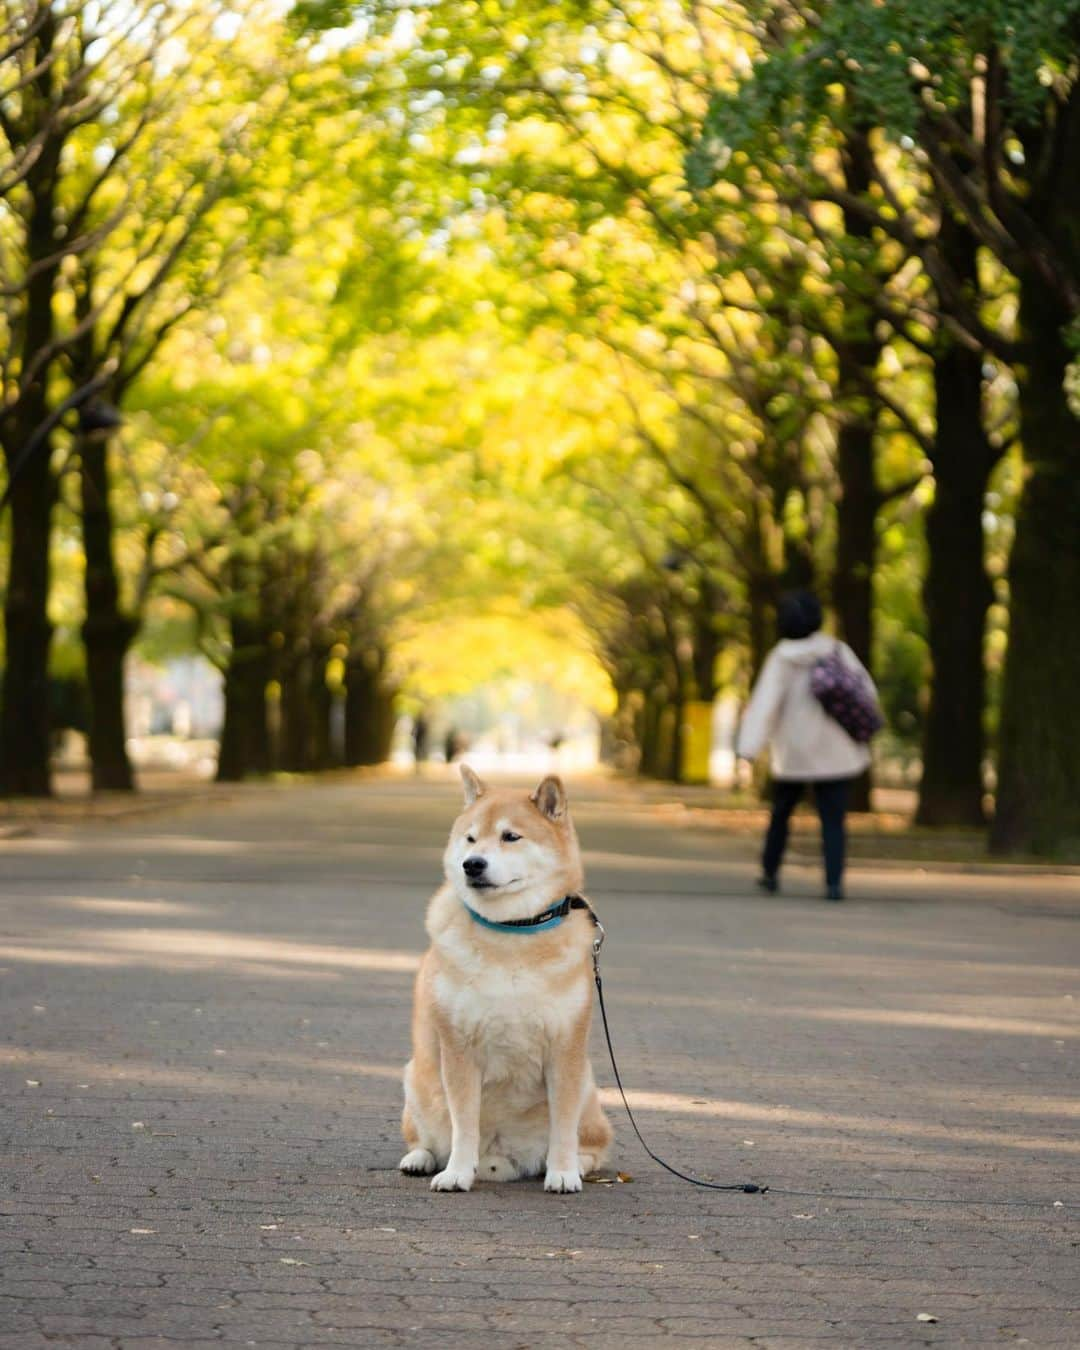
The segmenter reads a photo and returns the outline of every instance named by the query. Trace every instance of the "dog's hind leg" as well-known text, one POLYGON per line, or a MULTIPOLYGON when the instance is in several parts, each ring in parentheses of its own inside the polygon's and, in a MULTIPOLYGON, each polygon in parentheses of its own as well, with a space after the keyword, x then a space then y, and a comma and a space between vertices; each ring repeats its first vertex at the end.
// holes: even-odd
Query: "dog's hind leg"
POLYGON ((400 1172, 410 1175, 430 1175, 436 1171, 438 1164, 434 1154, 430 1149, 420 1146, 420 1136, 408 1105, 405 1105, 402 1116, 402 1131, 408 1150, 398 1164, 400 1172))
POLYGON ((433 1154, 427 1150, 418 1148, 410 1151, 399 1161, 399 1169, 404 1175, 425 1176, 433 1174, 440 1165, 433 1154))
POLYGON ((591 1086, 579 1125, 578 1139, 579 1165, 582 1176, 586 1176, 604 1165, 613 1139, 614 1131, 600 1104, 595 1086, 591 1086))
POLYGON ((402 1133, 408 1150, 398 1164, 399 1170, 410 1175, 431 1175, 446 1163, 450 1151, 449 1122, 447 1118, 442 1132, 438 1128, 438 1111, 425 1110, 416 1091, 414 1061, 406 1066, 404 1083, 406 1100, 402 1115, 402 1133))

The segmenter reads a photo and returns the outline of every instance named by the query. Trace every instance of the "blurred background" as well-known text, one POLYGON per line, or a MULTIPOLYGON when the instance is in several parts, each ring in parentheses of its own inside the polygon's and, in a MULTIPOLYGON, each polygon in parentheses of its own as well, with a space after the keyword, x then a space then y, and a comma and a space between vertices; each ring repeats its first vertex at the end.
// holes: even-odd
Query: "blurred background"
POLYGON ((775 602, 788 588, 812 586, 878 682, 889 726, 875 744, 874 781, 923 826, 984 830, 998 852, 1061 853, 1080 847, 1080 452, 1076 344, 1080 337, 1080 4, 1047 11, 959 2, 909 28, 902 13, 861 0, 782 4, 665 0, 348 4, 348 0, 0 0, 0 350, 3 372, 0 580, 4 597, 0 786, 9 797, 131 790, 159 771, 229 780, 340 767, 470 760, 480 768, 592 770, 745 788, 730 751, 739 709, 775 636, 775 602))

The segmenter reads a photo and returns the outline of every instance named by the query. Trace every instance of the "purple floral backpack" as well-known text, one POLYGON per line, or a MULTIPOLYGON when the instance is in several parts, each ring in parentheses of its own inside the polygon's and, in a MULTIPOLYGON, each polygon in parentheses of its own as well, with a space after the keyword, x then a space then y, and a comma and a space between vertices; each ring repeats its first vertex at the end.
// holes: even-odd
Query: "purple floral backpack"
POLYGON ((868 684, 861 671, 846 664, 838 644, 829 654, 815 663, 811 673, 810 689, 828 716, 835 720, 852 739, 859 743, 866 743, 884 726, 884 720, 872 688, 868 684))

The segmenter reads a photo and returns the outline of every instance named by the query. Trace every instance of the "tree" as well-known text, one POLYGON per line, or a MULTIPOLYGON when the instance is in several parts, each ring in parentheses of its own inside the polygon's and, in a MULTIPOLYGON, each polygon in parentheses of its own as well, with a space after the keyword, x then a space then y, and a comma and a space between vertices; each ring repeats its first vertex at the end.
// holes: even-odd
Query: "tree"
MULTIPOLYGON (((883 236, 898 239, 921 263, 934 287, 937 314, 963 344, 1016 362, 1022 438, 1029 470, 1021 505, 1011 570, 1011 632, 1000 740, 998 802, 992 838, 995 848, 1052 848, 1076 831, 1080 718, 1060 717, 1054 698, 1080 654, 1059 636, 1080 599, 1080 494, 1074 490, 1080 435, 1067 395, 1068 338, 1078 315, 1077 193, 1080 180, 1080 101, 1075 72, 1080 13, 1076 4, 1036 8, 1008 2, 991 12, 977 4, 887 6, 872 10, 850 0, 836 0, 770 28, 776 41, 735 93, 743 120, 753 125, 784 123, 797 143, 794 162, 802 164, 821 127, 881 126, 894 143, 893 158, 908 156, 914 174, 925 176, 941 209, 972 234, 975 244, 1016 277, 1020 299, 1016 341, 992 327, 953 242, 954 232, 928 228, 891 173, 877 172, 870 197, 844 196, 842 202, 883 236)), ((705 132, 719 143, 733 124, 731 95, 718 93, 705 132)), ((978 446, 973 453, 976 477, 985 476, 984 457, 978 446)))
MULTIPOLYGON (((56 487, 50 463, 51 434, 59 418, 49 404, 49 371, 58 351, 53 299, 63 260, 78 239, 58 246, 56 236, 59 183, 63 148, 87 114, 83 84, 86 45, 76 23, 55 13, 51 5, 34 4, 28 8, 5 3, 0 26, 11 37, 8 55, 13 73, 0 109, 0 128, 6 141, 12 208, 4 217, 3 407, 0 413, 0 434, 8 475, 6 498, 11 504, 12 529, 5 604, 5 660, 0 721, 0 789, 34 795, 48 794, 49 723, 46 665, 51 632, 46 610, 49 587, 49 537, 56 487)), ((78 389, 73 407, 89 393, 78 389)))
MULTIPOLYGON (((577 10, 541 5, 502 28, 482 6, 461 6, 451 24, 422 5, 413 9, 417 31, 394 74, 412 95, 429 90, 426 122, 433 139, 450 135, 469 185, 480 184, 513 235, 501 241, 537 286, 536 322, 560 321, 611 342, 628 360, 648 359, 652 372, 685 395, 687 361, 701 372, 691 418, 708 421, 710 399, 722 383, 733 390, 755 430, 738 442, 720 418, 691 477, 711 496, 714 524, 732 526, 737 511, 760 518, 745 538, 761 574, 752 591, 750 648, 756 653, 766 643, 766 616, 781 577, 806 584, 807 564, 760 567, 765 535, 787 536, 787 523, 769 512, 788 512, 801 493, 789 470, 799 459, 799 422, 808 434, 832 423, 836 438, 834 474, 839 562, 820 577, 834 584, 841 629, 868 663, 871 659, 872 578, 878 514, 920 477, 881 483, 876 466, 878 360, 884 344, 864 296, 882 285, 876 245, 862 249, 864 278, 853 292, 858 250, 847 249, 848 296, 835 291, 828 322, 815 329, 834 349, 830 372, 804 333, 828 308, 813 299, 820 286, 820 252, 812 229, 784 227, 774 191, 767 202, 726 173, 722 192, 688 194, 683 179, 683 157, 700 137, 713 69, 729 67, 745 44, 728 16, 704 9, 596 3, 577 10)), ((862 160, 852 154, 847 169, 857 176, 862 160)), ((680 455, 675 475, 686 474, 686 456, 680 455)))
POLYGON ((49 791, 47 702, 49 539, 57 489, 51 453, 67 441, 81 465, 88 559, 86 637, 92 709, 90 736, 96 786, 131 787, 124 748, 121 697, 123 658, 133 632, 130 618, 121 612, 114 564, 104 409, 117 404, 200 293, 212 288, 206 276, 169 293, 173 274, 212 205, 229 191, 249 140, 260 89, 257 75, 236 92, 246 114, 224 126, 214 91, 204 91, 204 75, 213 66, 219 78, 228 63, 213 11, 169 4, 114 6, 37 1, 19 10, 7 4, 0 13, 17 39, 12 57, 17 73, 0 109, 0 125, 13 166, 2 260, 4 322, 10 350, 4 366, 5 399, 0 434, 6 458, 13 527, 6 607, 7 645, 0 733, 4 787, 42 795, 49 791), (167 46, 172 58, 161 64, 156 54, 167 46))

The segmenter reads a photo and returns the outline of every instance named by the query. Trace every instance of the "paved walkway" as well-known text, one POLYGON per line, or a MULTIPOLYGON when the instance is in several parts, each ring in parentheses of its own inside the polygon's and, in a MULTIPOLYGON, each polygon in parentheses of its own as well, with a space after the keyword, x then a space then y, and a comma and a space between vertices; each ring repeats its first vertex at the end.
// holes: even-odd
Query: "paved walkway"
MULTIPOLYGON (((0 1134, 0 1346, 130 1349, 153 1346, 643 1347, 678 1341, 711 1347, 1080 1345, 1080 1143, 1076 1053, 1080 1032, 1080 882, 1074 877, 856 872, 845 906, 820 902, 815 869, 793 868, 781 897, 751 896, 752 842, 679 821, 623 786, 579 790, 576 815, 589 863, 589 892, 608 926, 604 972, 617 1047, 643 1130, 663 1156, 718 1180, 753 1178, 812 1195, 741 1196, 693 1189, 653 1166, 618 1116, 615 1164, 633 1179, 563 1198, 528 1182, 441 1196, 397 1174, 400 1067, 407 1054, 410 981, 422 943, 421 918, 458 796, 450 782, 389 780, 241 790, 226 803, 108 824, 58 825, 0 845, 0 1134)), ((595 1041, 600 1083, 613 1081, 595 1041)))

